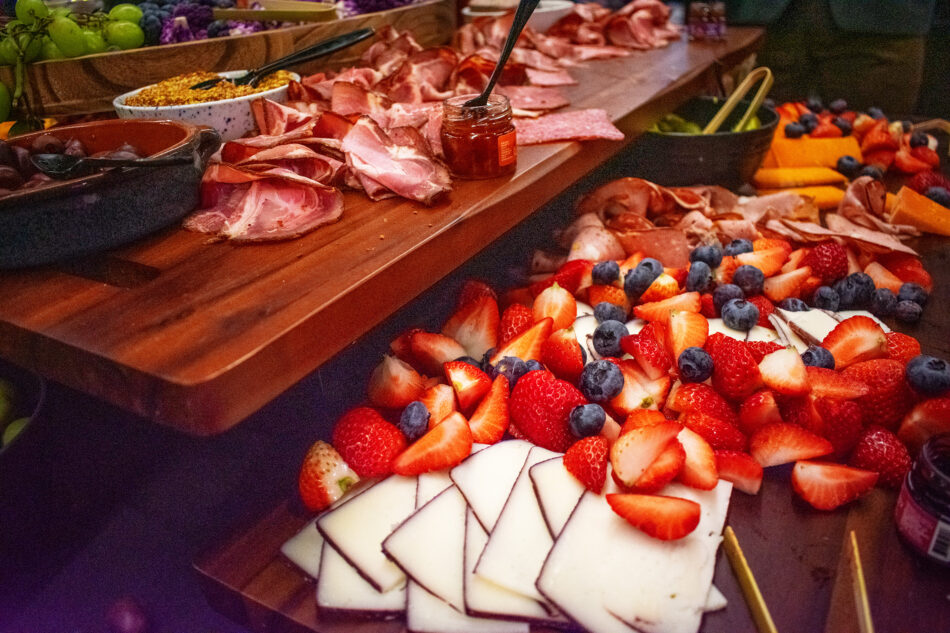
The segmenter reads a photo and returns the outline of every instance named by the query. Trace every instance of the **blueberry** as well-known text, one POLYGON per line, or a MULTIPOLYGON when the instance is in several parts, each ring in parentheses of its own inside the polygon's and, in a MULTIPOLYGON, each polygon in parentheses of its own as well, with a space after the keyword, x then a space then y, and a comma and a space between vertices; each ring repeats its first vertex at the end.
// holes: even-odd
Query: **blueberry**
POLYGON ((610 320, 601 323, 595 330, 593 334, 593 342, 595 351, 602 357, 618 357, 623 354, 620 345, 620 339, 630 334, 625 325, 625 324, 619 321, 610 320))
POLYGON ((751 296, 761 294, 764 281, 764 275, 761 270, 754 266, 748 265, 741 265, 735 271, 733 277, 733 283, 738 286, 744 292, 745 296, 751 296))
POLYGON ((867 109, 867 115, 873 119, 878 120, 884 118, 885 116, 882 110, 878 107, 872 106, 867 109))
POLYGON ((836 166, 836 170, 850 179, 855 178, 859 173, 862 167, 861 164, 855 157, 848 155, 843 155, 838 160, 836 166))
POLYGON ((840 114, 847 110, 848 104, 844 99, 839 98, 832 101, 828 106, 830 111, 835 114, 840 114))
POLYGON ((812 303, 816 308, 833 311, 837 311, 839 307, 839 297, 837 292, 832 288, 828 286, 820 286, 815 292, 812 299, 812 303))
POLYGON ((736 239, 728 244, 723 251, 725 255, 733 256, 748 252, 753 252, 753 245, 751 241, 746 239, 736 239))
POLYGON ((919 284, 911 282, 904 282, 900 288, 897 297, 899 301, 912 301, 918 304, 922 307, 926 305, 929 295, 919 284))
POLYGON ((710 269, 717 268, 721 263, 723 254, 721 248, 716 245, 702 245, 695 248, 690 254, 689 258, 691 262, 701 261, 706 263, 710 269))
POLYGON ((580 377, 580 390, 587 399, 593 402, 602 402, 612 399, 622 391, 624 384, 624 378, 619 368, 612 362, 605 360, 598 360, 585 365, 580 377))
POLYGON ((712 358, 705 350, 700 347, 687 347, 680 355, 678 361, 678 366, 681 380, 685 382, 700 382, 704 381, 711 376, 714 364, 712 358))
POLYGON ((927 355, 922 354, 915 357, 908 362, 905 369, 906 380, 916 391, 927 396, 940 396, 950 390, 950 364, 943 360, 927 355))
POLYGON ((939 186, 928 187, 925 193, 925 196, 938 203, 946 207, 950 207, 950 191, 943 187, 939 186))
POLYGON ((420 401, 413 401, 406 406, 401 415, 397 426, 403 433, 409 442, 413 442, 424 434, 428 429, 430 414, 424 404, 420 401))
POLYGON ((618 263, 612 260, 599 262, 593 267, 592 274, 592 279, 594 284, 605 285, 612 285, 619 279, 620 269, 618 263))
POLYGON ((737 330, 748 331, 757 324, 759 317, 759 309, 753 304, 743 299, 731 299, 722 306, 721 314, 723 322, 729 327, 737 330))
POLYGON ((784 131, 787 138, 793 139, 802 137, 806 132, 805 127, 801 123, 797 122, 793 122, 786 124, 784 131))
POLYGON ((509 384, 509 388, 513 388, 517 382, 524 374, 528 373, 528 369, 526 363, 520 358, 513 356, 505 356, 496 363, 494 370, 494 376, 503 375, 508 379, 509 384))
POLYGON ((462 356, 453 360, 464 362, 473 366, 480 369, 482 368, 482 364, 480 360, 475 359, 470 356, 462 356))
POLYGON ((609 302, 600 302, 594 308, 594 315, 599 324, 610 320, 622 322, 626 320, 627 315, 625 310, 621 307, 609 302))
MULTIPOLYGON (((527 370, 528 372, 540 370, 544 369, 543 365, 538 361, 534 359, 529 359, 526 363, 527 370)), ((582 358, 586 361, 586 353, 582 346, 582 358)))
POLYGON ((569 429, 573 435, 580 438, 598 435, 601 431, 606 420, 606 414, 603 408, 598 404, 593 403, 575 406, 569 413, 569 429))
POLYGON ((833 356, 830 351, 822 347, 813 345, 808 347, 806 351, 801 354, 802 361, 807 366, 819 367, 829 369, 835 369, 835 361, 833 356))
POLYGON ((890 289, 884 288, 878 288, 873 293, 869 309, 875 316, 881 317, 885 317, 893 315, 897 305, 898 299, 890 289))
POLYGON ((805 302, 800 299, 791 297, 782 300, 776 306, 790 312, 800 312, 807 311, 810 309, 805 302))
POLYGON ((817 97, 809 97, 806 101, 805 106, 812 112, 816 113, 820 113, 824 110, 824 106, 821 99, 817 97))
POLYGON ((909 141, 910 147, 918 147, 925 146, 929 144, 929 140, 928 135, 924 132, 918 131, 911 134, 909 141))
POLYGON ((864 165, 859 172, 859 176, 869 176, 876 180, 880 180, 883 179, 883 172, 879 166, 875 165, 864 165))
POLYGON ((870 303, 875 287, 872 279, 866 273, 854 273, 836 282, 833 287, 838 292, 840 300, 840 308, 846 309, 853 308, 864 308, 870 303))
POLYGON ((687 291, 706 292, 712 288, 714 284, 713 275, 709 265, 705 261, 698 260, 691 263, 685 285, 687 291))
POLYGON ((713 300, 715 309, 717 313, 721 314, 724 304, 733 299, 744 299, 745 296, 741 288, 734 284, 724 284, 717 287, 713 292, 713 300))
POLYGON ((898 321, 909 323, 916 323, 921 317, 922 313, 922 309, 920 305, 912 301, 899 301, 895 309, 895 316, 898 321))
POLYGON ((624 290, 628 297, 633 301, 637 300, 649 287, 656 278, 663 273, 663 266, 658 260, 651 258, 646 258, 639 263, 636 267, 628 272, 624 280, 624 290))
POLYGON ((843 136, 847 136, 851 134, 853 129, 851 123, 847 120, 843 118, 839 117, 835 117, 832 121, 833 124, 841 130, 843 136))
POLYGON ((815 129, 819 123, 817 115, 811 112, 808 112, 800 116, 799 123, 804 126, 805 131, 809 133, 815 129))

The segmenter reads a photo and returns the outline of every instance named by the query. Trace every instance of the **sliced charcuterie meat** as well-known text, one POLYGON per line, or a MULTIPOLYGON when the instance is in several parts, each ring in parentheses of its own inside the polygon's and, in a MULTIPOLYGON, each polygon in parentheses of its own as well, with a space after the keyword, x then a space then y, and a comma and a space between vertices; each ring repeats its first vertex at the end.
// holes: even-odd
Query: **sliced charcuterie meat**
POLYGON ((502 86, 496 91, 507 96, 512 108, 527 110, 551 110, 567 106, 570 102, 557 87, 526 86, 502 86))
POLYGON ((528 82, 535 86, 552 86, 575 85, 579 82, 566 71, 543 71, 531 68, 525 69, 528 82))
POLYGON ((624 134, 608 119, 606 111, 601 109, 587 109, 561 113, 550 114, 531 120, 515 120, 518 145, 525 145, 561 141, 603 139, 619 141, 624 139, 624 134))

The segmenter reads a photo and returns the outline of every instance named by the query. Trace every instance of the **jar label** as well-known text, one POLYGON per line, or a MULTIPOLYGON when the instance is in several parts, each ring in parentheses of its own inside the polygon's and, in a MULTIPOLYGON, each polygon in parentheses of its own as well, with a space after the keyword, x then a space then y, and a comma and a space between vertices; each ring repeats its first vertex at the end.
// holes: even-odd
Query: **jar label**
POLYGON ((517 156, 516 139, 516 133, 514 130, 510 132, 499 136, 497 144, 498 150, 498 162, 499 166, 506 166, 515 162, 517 156))
POLYGON ((950 562, 950 524, 935 517, 921 507, 911 496, 906 484, 902 487, 895 509, 895 517, 898 529, 907 541, 920 552, 942 562, 950 562))

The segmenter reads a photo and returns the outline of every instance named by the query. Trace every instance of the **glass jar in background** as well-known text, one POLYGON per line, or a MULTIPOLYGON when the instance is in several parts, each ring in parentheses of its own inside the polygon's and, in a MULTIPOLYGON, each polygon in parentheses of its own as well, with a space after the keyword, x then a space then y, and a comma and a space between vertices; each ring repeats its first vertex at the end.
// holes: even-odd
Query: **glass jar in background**
POLYGON ((931 438, 922 447, 902 486, 895 509, 895 519, 899 534, 911 547, 931 560, 940 564, 950 566, 950 434, 943 434, 931 438))
POLYGON ((515 127, 512 122, 512 111, 507 97, 499 94, 491 94, 485 107, 467 108, 462 104, 478 95, 470 94, 453 97, 444 101, 441 140, 447 165, 454 176, 467 179, 484 179, 510 175, 515 172, 517 156, 515 127))

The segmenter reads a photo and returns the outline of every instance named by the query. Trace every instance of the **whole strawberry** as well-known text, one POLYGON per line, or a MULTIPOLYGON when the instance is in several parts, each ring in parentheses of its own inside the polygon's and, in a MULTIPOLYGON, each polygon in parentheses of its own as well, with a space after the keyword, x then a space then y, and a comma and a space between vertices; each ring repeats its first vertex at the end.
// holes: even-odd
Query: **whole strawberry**
POLYGON ((775 308, 774 304, 769 299, 763 295, 755 295, 745 298, 747 302, 754 304, 759 311, 759 318, 756 325, 769 328, 773 327, 770 322, 768 317, 774 312, 775 308))
POLYGON ((337 423, 332 434, 332 443, 347 464, 361 477, 367 478, 387 475, 392 472, 392 462, 406 447, 406 439, 402 432, 394 425, 385 420, 377 410, 367 407, 358 407, 346 413, 337 423))
POLYGON ((574 443, 566 452, 563 458, 564 467, 589 490, 597 494, 601 493, 606 480, 606 470, 609 448, 609 442, 602 436, 593 436, 584 438, 574 443))
POLYGON ((900 487, 911 466, 911 459, 907 449, 894 433, 881 427, 873 426, 863 432, 857 443, 849 463, 852 466, 869 470, 879 473, 878 485, 894 488, 900 487))
POLYGON ((712 378, 713 387, 722 395, 731 399, 741 401, 757 390, 762 383, 758 366, 753 355, 744 342, 723 336, 711 344, 707 344, 706 349, 713 359, 714 367, 712 378))
POLYGON ((848 266, 847 253, 843 246, 833 241, 828 241, 816 244, 802 261, 802 266, 810 266, 814 275, 821 277, 823 283, 830 284, 848 274, 848 266))
POLYGON ((304 505, 311 511, 323 510, 338 499, 359 480, 358 476, 331 445, 323 441, 316 441, 307 453, 300 470, 298 481, 299 492, 304 505))
POLYGON ((541 361, 548 369, 558 377, 576 384, 584 367, 584 362, 586 357, 582 348, 578 342, 573 327, 568 327, 554 332, 541 346, 541 361))
POLYGON ((855 400, 861 408, 865 426, 878 425, 893 430, 913 405, 913 396, 904 378, 904 366, 900 361, 889 359, 874 359, 853 364, 843 370, 844 375, 855 378, 865 383, 869 388, 869 393, 855 400))
POLYGON ((910 336, 896 331, 886 333, 888 358, 900 361, 905 366, 909 360, 921 354, 921 347, 918 341, 914 338, 910 336))
POLYGON ((522 304, 515 303, 506 308, 502 314, 500 320, 497 341, 499 347, 508 343, 522 333, 529 329, 534 322, 532 309, 522 304))
POLYGON ((834 455, 840 458, 845 457, 856 444, 863 431, 862 412, 858 404, 853 401, 833 398, 816 398, 815 407, 821 418, 822 422, 820 434, 831 442, 834 448, 834 455))
POLYGON ((577 388, 546 371, 532 371, 520 378, 512 391, 509 402, 509 412, 512 425, 530 441, 537 445, 555 451, 564 452, 577 440, 570 432, 568 421, 571 409, 580 404, 587 404, 587 400, 577 388))
POLYGON ((682 383, 668 398, 667 405, 670 409, 678 413, 699 412, 730 423, 734 425, 738 424, 738 417, 732 406, 709 385, 702 383, 682 383))

